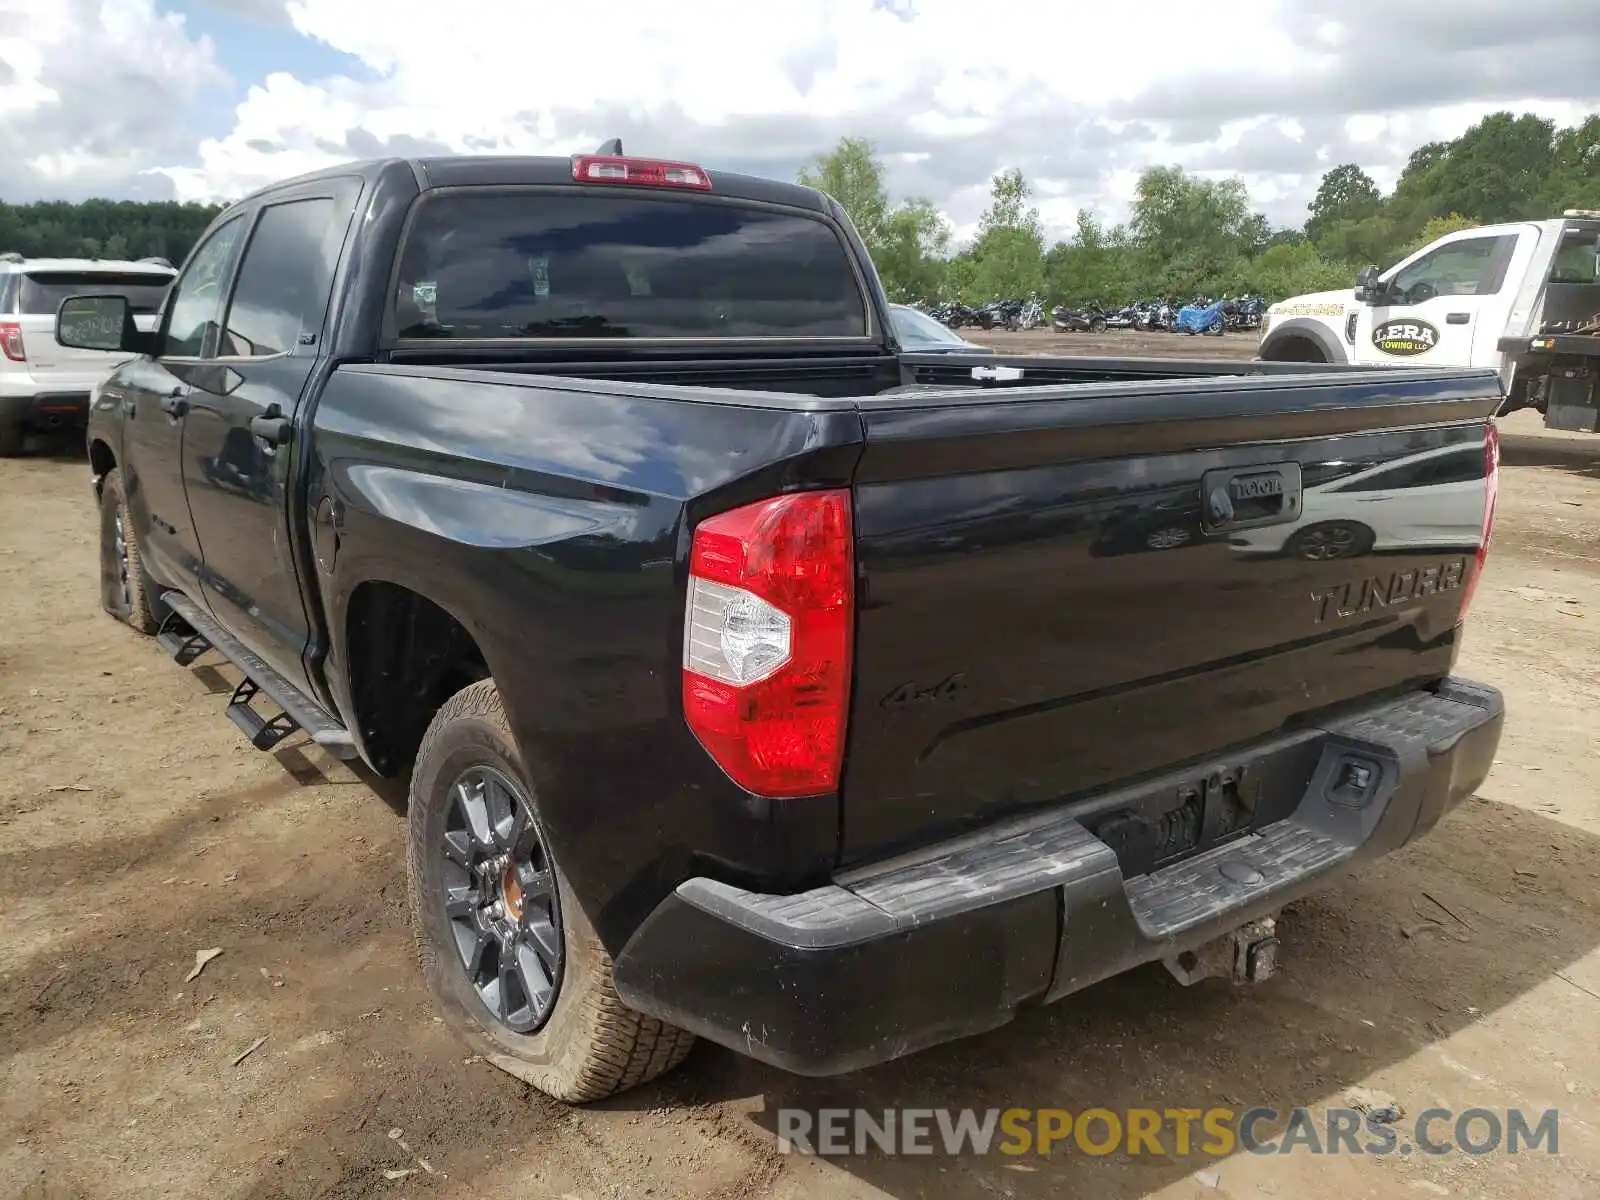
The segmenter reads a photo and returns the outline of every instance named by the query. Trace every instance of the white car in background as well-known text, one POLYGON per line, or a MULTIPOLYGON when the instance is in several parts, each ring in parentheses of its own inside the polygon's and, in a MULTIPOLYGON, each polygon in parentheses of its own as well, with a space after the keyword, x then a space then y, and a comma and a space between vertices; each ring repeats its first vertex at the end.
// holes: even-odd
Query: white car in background
POLYGON ((968 341, 927 314, 911 306, 891 303, 889 309, 897 339, 904 351, 922 353, 950 353, 994 355, 994 349, 968 341))
POLYGON ((63 348, 55 339, 54 328, 60 301, 78 293, 119 294, 128 297, 137 326, 144 330, 154 330, 167 289, 177 272, 164 260, 27 259, 15 252, 0 255, 0 458, 20 454, 26 434, 85 427, 90 393, 128 354, 63 348))
POLYGON ((1332 462, 1306 468, 1300 519, 1290 524, 1278 524, 1230 534, 1229 543, 1236 551, 1248 554, 1282 554, 1306 560, 1333 560, 1383 551, 1475 548, 1483 532, 1478 520, 1462 520, 1463 496, 1481 497, 1487 472, 1482 445, 1439 447, 1375 466, 1332 462))

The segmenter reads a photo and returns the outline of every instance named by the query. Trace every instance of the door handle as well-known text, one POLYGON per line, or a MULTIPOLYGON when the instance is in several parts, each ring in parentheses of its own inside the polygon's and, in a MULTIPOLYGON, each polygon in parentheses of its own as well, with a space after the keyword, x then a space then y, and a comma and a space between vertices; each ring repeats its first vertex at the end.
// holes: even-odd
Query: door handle
POLYGON ((184 416, 188 409, 188 404, 184 396, 184 390, 180 388, 171 391, 162 397, 159 403, 162 411, 175 419, 184 416))
POLYGON ((252 418, 249 425, 251 434, 272 447, 282 446, 290 439, 291 423, 288 417, 281 415, 274 406, 262 414, 252 418))
POLYGON ((1470 313, 1462 312, 1449 313, 1446 318, 1447 324, 1458 325, 1464 325, 1470 322, 1471 317, 1470 313))
POLYGON ((1222 468, 1206 472, 1201 479, 1202 528, 1208 533, 1245 529, 1292 522, 1299 519, 1302 507, 1303 480, 1299 463, 1278 463, 1247 467, 1222 468))

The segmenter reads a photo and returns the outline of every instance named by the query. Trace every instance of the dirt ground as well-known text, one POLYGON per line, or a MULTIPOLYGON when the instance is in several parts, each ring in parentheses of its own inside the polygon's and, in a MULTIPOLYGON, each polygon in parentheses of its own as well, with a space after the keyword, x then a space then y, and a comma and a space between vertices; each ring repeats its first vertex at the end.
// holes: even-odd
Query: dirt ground
MULTIPOLYGON (((1284 922, 1283 975, 1252 990, 1215 982, 1184 990, 1157 966, 1112 981, 991 1033, 841 1080, 801 1081, 705 1044, 671 1078, 597 1107, 563 1110, 468 1055, 435 1019, 415 969, 403 898, 403 789, 373 783, 308 746, 260 755, 222 717, 232 670, 201 664, 185 670, 97 609, 96 546, 84 464, 67 451, 0 463, 0 1196, 316 1198, 383 1196, 913 1198, 1018 1197, 1492 1197, 1498 1200, 1573 1200, 1600 1195, 1600 609, 1600 439, 1546 435, 1522 413, 1506 421, 1506 473, 1496 543, 1460 670, 1505 689, 1510 714, 1499 761, 1485 788, 1425 841, 1294 908, 1284 922), (1258 1156, 971 1158, 864 1156, 824 1162, 776 1153, 774 1111, 785 1106, 1108 1108, 1333 1105, 1355 1084, 1385 1092, 1413 1116, 1426 1108, 1561 1109, 1560 1156, 1258 1156), (191 980, 197 950, 222 950, 191 980)), ((1110 335, 1112 353, 1161 353, 1134 335, 1110 335)), ((1218 341, 1152 335, 1161 345, 1217 351, 1218 341)), ((1048 335, 1015 335, 1032 348, 1057 349, 1048 335)))

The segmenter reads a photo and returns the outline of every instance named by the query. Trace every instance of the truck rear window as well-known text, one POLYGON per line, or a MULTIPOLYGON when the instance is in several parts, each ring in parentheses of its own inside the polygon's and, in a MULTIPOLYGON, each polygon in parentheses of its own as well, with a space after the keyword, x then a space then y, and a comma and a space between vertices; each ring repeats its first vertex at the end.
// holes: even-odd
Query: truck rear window
POLYGON ((126 296, 133 311, 146 314, 158 312, 172 277, 146 273, 76 272, 30 272, 23 277, 20 289, 18 312, 29 315, 56 314, 63 299, 80 294, 120 294, 126 296))
POLYGON ((441 195, 424 200, 407 236, 394 303, 396 334, 406 339, 863 337, 868 333, 866 302, 845 247, 830 226, 805 216, 682 197, 531 193, 441 195))

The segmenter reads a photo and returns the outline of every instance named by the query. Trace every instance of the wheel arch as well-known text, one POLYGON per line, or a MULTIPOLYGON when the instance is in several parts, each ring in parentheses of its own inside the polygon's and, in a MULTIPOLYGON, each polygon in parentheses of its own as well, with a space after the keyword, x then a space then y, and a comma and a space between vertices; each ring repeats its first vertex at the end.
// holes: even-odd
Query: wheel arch
POLYGON ((1313 321, 1292 318, 1281 325, 1276 324, 1261 345, 1256 356, 1261 361, 1320 362, 1331 364, 1348 363, 1351 359, 1350 354, 1335 332, 1313 321), (1319 354, 1319 358, 1301 357, 1312 348, 1319 354))
POLYGON ((344 605, 339 631, 343 665, 343 697, 352 728, 366 761, 383 776, 398 775, 410 765, 434 716, 449 698, 465 687, 492 676, 486 653, 468 623, 444 604, 411 584, 382 578, 368 578, 353 586, 344 605))
POLYGON ((100 497, 106 476, 119 465, 115 451, 104 438, 93 437, 88 448, 89 463, 91 468, 94 493, 97 499, 100 497))

